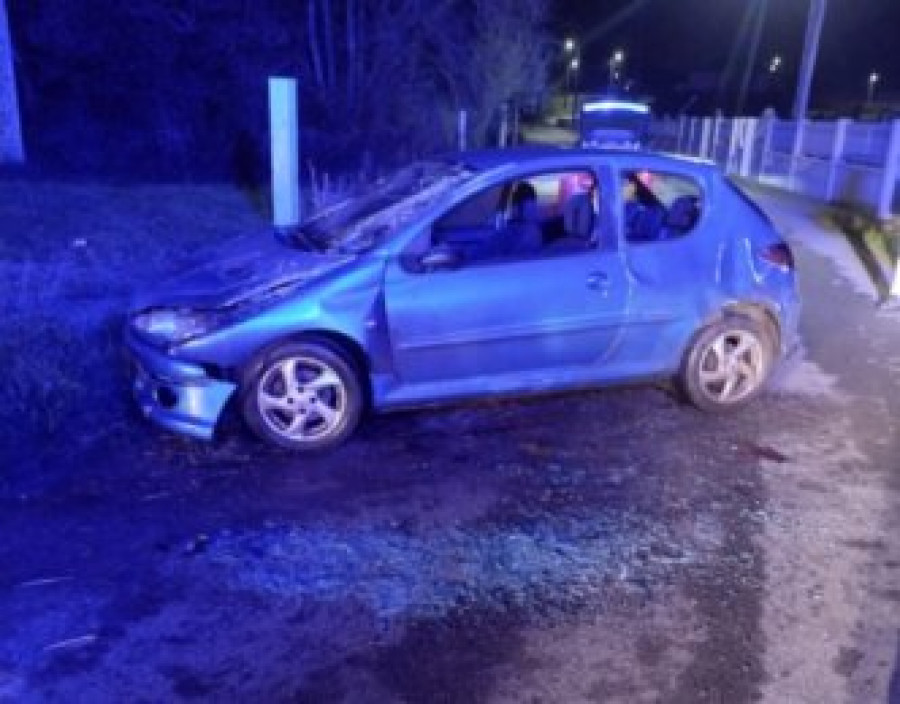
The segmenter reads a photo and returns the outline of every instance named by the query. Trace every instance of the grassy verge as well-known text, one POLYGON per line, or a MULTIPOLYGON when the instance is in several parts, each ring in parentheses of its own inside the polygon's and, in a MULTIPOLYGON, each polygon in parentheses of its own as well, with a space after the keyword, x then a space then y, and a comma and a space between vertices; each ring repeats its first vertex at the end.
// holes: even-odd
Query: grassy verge
POLYGON ((895 269, 900 258, 900 218, 883 221, 866 214, 851 209, 841 208, 830 209, 828 218, 837 227, 844 232, 872 279, 882 299, 886 299, 889 295, 895 269))
POLYGON ((104 186, 15 182, 0 182, 0 218, 4 232, 0 247, 0 360, 6 381, 0 387, 0 454, 30 453, 48 446, 67 447, 121 430, 135 416, 129 413, 129 383, 122 358, 121 333, 129 298, 137 291, 156 282, 189 261, 196 260, 203 248, 244 233, 265 230, 266 222, 241 193, 227 186, 152 186, 120 188, 104 186))

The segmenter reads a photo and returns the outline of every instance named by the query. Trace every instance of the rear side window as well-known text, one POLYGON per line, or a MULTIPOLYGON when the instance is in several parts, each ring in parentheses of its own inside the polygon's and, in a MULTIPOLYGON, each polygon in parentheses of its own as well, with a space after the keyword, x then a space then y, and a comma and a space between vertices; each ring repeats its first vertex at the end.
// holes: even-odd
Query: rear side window
POLYGON ((634 243, 670 240, 685 236, 693 230, 702 213, 702 190, 697 182, 682 175, 659 171, 633 170, 623 172, 621 178, 623 221, 627 241, 634 243))

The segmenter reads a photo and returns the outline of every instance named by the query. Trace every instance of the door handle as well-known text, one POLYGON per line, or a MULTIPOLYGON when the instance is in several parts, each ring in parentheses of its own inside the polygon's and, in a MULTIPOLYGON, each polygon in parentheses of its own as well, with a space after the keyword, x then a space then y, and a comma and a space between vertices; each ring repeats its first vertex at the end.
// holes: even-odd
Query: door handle
POLYGON ((588 288, 604 291, 609 290, 610 283, 608 275, 602 272, 594 272, 589 274, 586 281, 588 288))

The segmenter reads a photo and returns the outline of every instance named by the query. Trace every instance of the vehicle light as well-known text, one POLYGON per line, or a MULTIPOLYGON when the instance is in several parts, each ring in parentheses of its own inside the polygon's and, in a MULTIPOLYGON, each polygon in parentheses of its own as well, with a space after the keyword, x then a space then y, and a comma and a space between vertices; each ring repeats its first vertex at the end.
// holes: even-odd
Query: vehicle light
POLYGON ((794 256, 788 244, 784 242, 779 242, 770 245, 763 250, 760 255, 762 259, 776 266, 789 270, 793 270, 795 266, 794 256))
POLYGON ((212 317, 208 314, 190 310, 160 309, 152 309, 133 316, 132 321, 134 328, 151 338, 161 342, 176 343, 182 342, 207 332, 212 328, 212 317))

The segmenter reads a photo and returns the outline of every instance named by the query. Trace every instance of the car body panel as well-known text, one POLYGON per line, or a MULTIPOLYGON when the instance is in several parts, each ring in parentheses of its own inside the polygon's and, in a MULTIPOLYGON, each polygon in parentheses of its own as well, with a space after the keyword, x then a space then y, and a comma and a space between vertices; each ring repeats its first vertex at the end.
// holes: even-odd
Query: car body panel
POLYGON ((134 370, 133 392, 142 413, 153 421, 170 430, 202 439, 211 439, 217 422, 227 402, 237 388, 235 383, 211 378, 203 367, 170 357, 155 347, 141 340, 134 332, 129 330, 125 336, 126 344, 132 358, 134 370))
POLYGON ((398 371, 405 384, 441 379, 449 381, 477 376, 600 364, 620 332, 625 318, 628 288, 619 253, 592 251, 574 256, 494 262, 454 270, 423 274, 407 272, 396 260, 387 267, 385 293, 392 345, 398 371))

